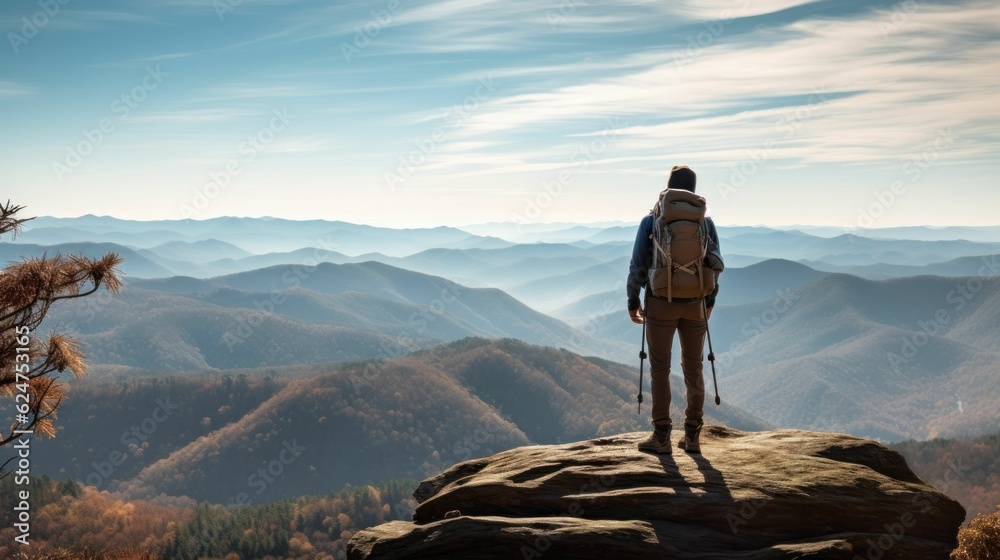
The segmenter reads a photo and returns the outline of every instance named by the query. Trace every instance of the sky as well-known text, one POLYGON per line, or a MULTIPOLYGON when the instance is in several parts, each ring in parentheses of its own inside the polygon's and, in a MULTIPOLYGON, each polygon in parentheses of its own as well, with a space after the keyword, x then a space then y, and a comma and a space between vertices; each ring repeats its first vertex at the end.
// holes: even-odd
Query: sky
POLYGON ((142 220, 250 216, 335 220, 399 227, 458 226, 491 222, 521 223, 636 221, 650 209, 672 165, 689 164, 698 174, 698 192, 707 198, 716 222, 725 225, 831 225, 845 228, 917 225, 998 225, 1000 149, 1000 6, 993 0, 956 2, 843 0, 621 0, 460 0, 341 2, 274 0, 9 0, 0 5, 0 107, 5 133, 0 138, 0 198, 24 205, 28 214, 68 217, 92 214, 142 220))

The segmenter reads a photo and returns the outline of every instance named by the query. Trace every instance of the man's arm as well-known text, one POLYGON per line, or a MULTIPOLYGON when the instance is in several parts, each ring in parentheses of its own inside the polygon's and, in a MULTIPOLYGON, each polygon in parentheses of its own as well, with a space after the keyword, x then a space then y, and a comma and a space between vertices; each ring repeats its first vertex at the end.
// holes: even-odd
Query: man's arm
POLYGON ((712 294, 706 297, 706 306, 709 310, 714 307, 719 289, 719 278, 724 268, 724 262, 721 253, 718 235, 716 227, 712 219, 709 217, 705 219, 707 233, 709 240, 709 244, 706 256, 706 263, 716 271, 716 287, 712 294))
POLYGON ((646 285, 648 274, 648 263, 650 252, 650 235, 652 230, 653 216, 649 213, 640 223, 633 247, 632 258, 630 262, 626 288, 628 301, 628 308, 634 320, 634 316, 631 312, 640 308, 640 290, 646 285))

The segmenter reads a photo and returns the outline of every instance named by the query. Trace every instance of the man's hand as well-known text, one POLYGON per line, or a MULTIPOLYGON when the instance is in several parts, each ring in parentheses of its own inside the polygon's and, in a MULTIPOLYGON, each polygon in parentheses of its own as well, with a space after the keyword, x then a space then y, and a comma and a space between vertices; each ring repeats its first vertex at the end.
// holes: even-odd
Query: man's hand
POLYGON ((639 307, 629 311, 629 315, 632 322, 640 325, 644 323, 644 314, 642 309, 643 308, 639 307))

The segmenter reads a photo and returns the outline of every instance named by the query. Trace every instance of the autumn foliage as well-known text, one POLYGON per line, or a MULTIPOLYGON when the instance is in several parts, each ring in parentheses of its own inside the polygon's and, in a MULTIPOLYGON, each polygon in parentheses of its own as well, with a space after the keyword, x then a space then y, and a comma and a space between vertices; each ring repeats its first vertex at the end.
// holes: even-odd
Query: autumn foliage
POLYGON ((30 547, 13 542, 14 529, 10 527, 10 500, 13 495, 11 477, 0 482, 0 558, 22 560, 248 560, 252 559, 333 560, 345 558, 346 542, 359 530, 396 519, 409 519, 416 502, 410 496, 416 485, 412 480, 396 481, 376 486, 361 486, 334 493, 231 508, 207 503, 165 503, 161 500, 124 500, 113 494, 67 480, 59 483, 44 477, 32 477, 31 488, 37 510, 30 547))
POLYGON ((1000 502, 1000 433, 994 433, 967 440, 957 439, 938 439, 927 441, 911 441, 895 443, 889 446, 902 454, 911 468, 916 474, 939 490, 956 499, 966 508, 969 520, 980 514, 991 514, 1000 502))
POLYGON ((952 560, 1000 560, 1000 506, 995 513, 987 514, 981 514, 974 519, 967 528, 962 529, 958 536, 959 546, 951 555, 952 560))

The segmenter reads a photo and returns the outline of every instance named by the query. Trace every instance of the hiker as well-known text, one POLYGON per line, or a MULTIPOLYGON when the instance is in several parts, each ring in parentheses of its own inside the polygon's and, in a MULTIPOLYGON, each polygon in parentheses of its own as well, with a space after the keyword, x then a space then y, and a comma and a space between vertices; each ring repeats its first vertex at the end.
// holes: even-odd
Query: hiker
POLYGON ((708 320, 718 292, 718 275, 724 268, 715 224, 705 213, 705 199, 694 194, 697 174, 686 165, 672 167, 664 192, 653 210, 641 220, 634 244, 627 284, 628 310, 632 322, 644 325, 645 342, 649 347, 653 433, 637 447, 658 453, 671 453, 672 422, 669 412, 671 397, 669 376, 674 332, 678 333, 681 352, 681 362, 687 394, 683 437, 677 446, 691 453, 700 452, 699 436, 703 423, 703 407, 705 392, 703 374, 703 350, 708 320), (644 289, 646 308, 640 304, 640 289, 644 289), (654 252, 659 244, 660 251, 654 258, 654 252), (665 212, 664 219, 659 219, 661 212, 665 212), (676 215, 683 217, 674 222, 676 215))

